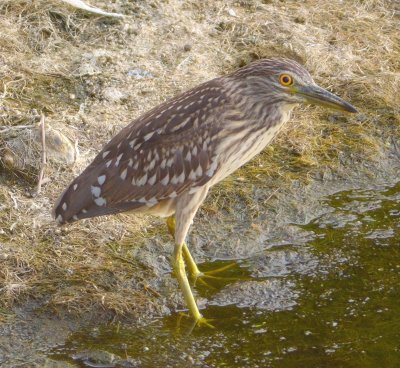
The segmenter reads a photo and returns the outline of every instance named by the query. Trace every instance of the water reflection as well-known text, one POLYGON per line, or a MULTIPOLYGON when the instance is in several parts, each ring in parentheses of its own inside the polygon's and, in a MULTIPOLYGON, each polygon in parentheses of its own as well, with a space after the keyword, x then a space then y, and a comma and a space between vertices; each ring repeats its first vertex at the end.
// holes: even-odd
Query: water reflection
MULTIPOLYGON (((236 277, 237 281, 211 280, 212 287, 198 286, 199 294, 208 301, 204 314, 213 320, 214 328, 192 328, 190 319, 176 314, 156 321, 144 327, 127 329, 121 326, 102 326, 82 331, 73 335, 66 344, 52 351, 50 356, 86 367, 186 367, 190 366, 207 367, 391 367, 400 366, 400 197, 400 184, 391 188, 343 192, 327 198, 326 202, 333 210, 301 228, 310 235, 306 245, 288 244, 276 246, 249 259, 236 262, 235 266, 224 273, 225 277, 236 277)), ((223 261, 202 266, 212 268, 223 266, 223 261)))

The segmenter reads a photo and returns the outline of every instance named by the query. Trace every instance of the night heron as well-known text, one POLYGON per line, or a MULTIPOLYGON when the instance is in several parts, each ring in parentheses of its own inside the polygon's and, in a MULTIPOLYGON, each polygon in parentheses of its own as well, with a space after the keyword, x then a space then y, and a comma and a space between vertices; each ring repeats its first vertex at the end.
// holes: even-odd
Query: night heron
POLYGON ((241 68, 229 75, 214 79, 198 86, 154 108, 121 130, 101 151, 94 160, 68 187, 59 198, 54 210, 54 216, 60 224, 97 216, 114 214, 127 211, 139 211, 168 218, 167 225, 176 238, 172 264, 187 305, 196 322, 202 320, 186 274, 185 263, 191 276, 196 277, 201 274, 186 245, 185 238, 195 215, 211 187, 222 180, 255 156, 268 144, 290 117, 292 109, 300 103, 321 105, 338 110, 356 113, 356 109, 348 103, 316 85, 311 76, 300 63, 287 59, 263 59, 241 68))

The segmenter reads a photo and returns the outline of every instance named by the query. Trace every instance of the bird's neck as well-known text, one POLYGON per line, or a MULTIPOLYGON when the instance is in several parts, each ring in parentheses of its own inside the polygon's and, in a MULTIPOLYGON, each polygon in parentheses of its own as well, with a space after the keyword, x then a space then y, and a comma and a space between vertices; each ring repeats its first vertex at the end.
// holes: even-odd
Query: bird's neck
POLYGON ((253 139, 258 141, 260 144, 257 150, 262 150, 278 133, 286 122, 290 119, 291 113, 296 104, 279 103, 271 104, 262 99, 252 99, 249 96, 249 101, 245 102, 246 107, 244 107, 242 111, 243 121, 246 125, 242 127, 243 133, 249 140, 253 139))
POLYGON ((235 108, 235 114, 237 115, 237 119, 247 123, 249 129, 256 131, 268 129, 280 125, 282 125, 289 120, 292 111, 296 104, 289 104, 280 97, 273 94, 265 94, 255 93, 253 86, 242 85, 238 88, 232 88, 228 87, 228 91, 234 91, 229 93, 229 99, 235 108))

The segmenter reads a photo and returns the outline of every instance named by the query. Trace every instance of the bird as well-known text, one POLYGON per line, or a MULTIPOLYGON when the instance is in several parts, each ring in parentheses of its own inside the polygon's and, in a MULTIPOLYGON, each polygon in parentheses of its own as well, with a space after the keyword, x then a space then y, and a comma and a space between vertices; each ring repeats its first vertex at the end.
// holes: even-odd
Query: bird
POLYGON ((299 63, 290 59, 277 57, 257 60, 230 73, 203 83, 155 107, 130 123, 110 140, 81 174, 73 180, 60 196, 53 209, 53 216, 60 225, 83 219, 126 212, 141 212, 166 218, 169 231, 174 237, 175 243, 172 259, 172 267, 191 315, 197 324, 206 321, 199 310, 187 276, 196 278, 202 274, 190 252, 186 242, 186 236, 196 214, 212 186, 220 182, 263 150, 289 119, 294 107, 301 104, 319 105, 344 112, 357 113, 356 107, 316 84, 308 71, 299 63))

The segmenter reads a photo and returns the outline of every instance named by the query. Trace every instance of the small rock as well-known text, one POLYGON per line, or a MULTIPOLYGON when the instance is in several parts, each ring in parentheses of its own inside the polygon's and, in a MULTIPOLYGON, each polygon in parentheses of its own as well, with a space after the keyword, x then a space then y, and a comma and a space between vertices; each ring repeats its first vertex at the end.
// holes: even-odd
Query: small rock
POLYGON ((233 17, 236 17, 237 16, 235 11, 231 8, 228 9, 228 14, 233 17))
POLYGON ((1 158, 3 165, 9 169, 11 169, 14 167, 15 159, 14 161, 14 156, 12 152, 6 149, 3 154, 1 158))
POLYGON ((103 92, 103 97, 107 100, 111 102, 119 102, 127 99, 127 94, 116 88, 112 87, 107 87, 109 88, 105 88, 103 92))
MULTIPOLYGON (((34 128, 26 129, 19 131, 12 137, 5 140, 3 149, 1 153, 0 161, 3 166, 10 170, 28 172, 32 170, 38 170, 41 162, 42 147, 41 128, 38 125, 34 128)), ((69 165, 73 164, 77 160, 78 152, 74 144, 62 133, 58 130, 53 128, 46 124, 46 130, 45 134, 47 159, 52 162, 65 163, 69 165)))
POLYGON ((133 77, 137 79, 149 78, 153 78, 153 75, 149 72, 142 69, 133 69, 128 71, 128 76, 133 77))
MULTIPOLYGON (((77 157, 77 152, 74 145, 72 143, 64 134, 59 131, 48 126, 46 126, 46 151, 49 159, 58 162, 63 162, 68 164, 72 164, 76 161, 77 157)), ((41 136, 39 132, 40 128, 37 128, 36 134, 38 135, 37 139, 38 141, 41 136)))
POLYGON ((3 260, 7 260, 9 256, 7 255, 9 254, 3 253, 1 254, 0 255, 0 261, 3 260))

